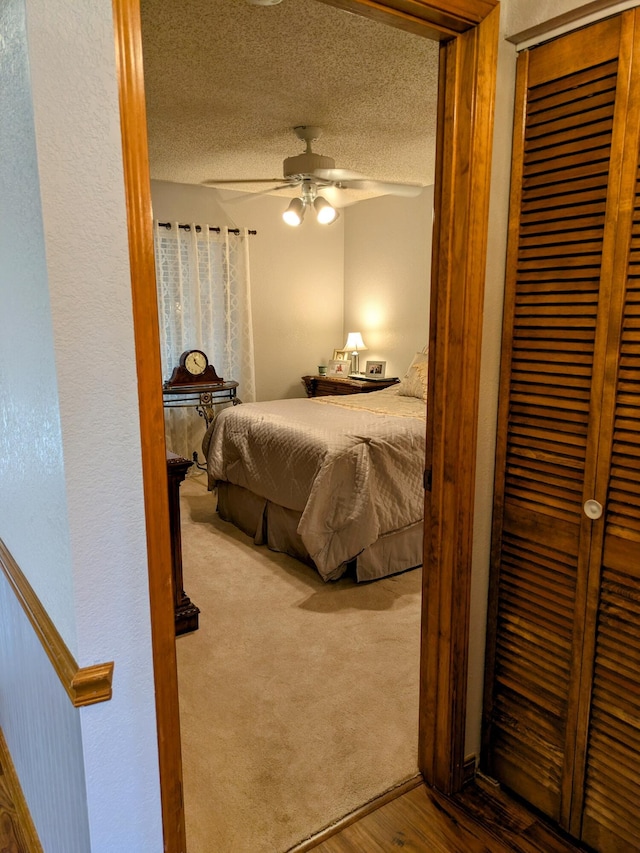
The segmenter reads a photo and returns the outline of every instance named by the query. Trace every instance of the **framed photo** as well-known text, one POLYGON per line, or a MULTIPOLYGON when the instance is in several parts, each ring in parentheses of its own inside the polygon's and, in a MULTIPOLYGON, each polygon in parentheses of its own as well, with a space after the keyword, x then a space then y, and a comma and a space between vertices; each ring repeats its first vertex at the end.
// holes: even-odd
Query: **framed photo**
POLYGON ((366 361, 365 376, 375 379, 385 379, 386 361, 366 361))
POLYGON ((351 352, 347 350, 343 350, 335 349, 333 353, 333 360, 341 360, 351 362, 352 358, 351 352))
POLYGON ((337 359, 333 359, 328 361, 327 371, 327 375, 347 378, 351 369, 351 360, 337 359))

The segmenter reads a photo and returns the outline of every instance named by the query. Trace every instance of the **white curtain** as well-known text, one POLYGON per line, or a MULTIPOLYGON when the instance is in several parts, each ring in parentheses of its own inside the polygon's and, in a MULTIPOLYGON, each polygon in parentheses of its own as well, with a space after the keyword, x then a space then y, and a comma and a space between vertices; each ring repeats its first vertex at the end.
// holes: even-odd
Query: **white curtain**
MULTIPOLYGON (((237 394, 242 401, 255 401, 254 351, 251 311, 249 261, 249 234, 245 228, 234 234, 226 228, 214 230, 205 225, 190 224, 183 228, 173 221, 168 228, 155 221, 154 234, 163 381, 169 378, 183 351, 194 348, 204 350, 219 376, 239 383, 237 394)), ((191 460, 194 451, 200 453, 206 424, 194 408, 165 408, 166 448, 191 460)))

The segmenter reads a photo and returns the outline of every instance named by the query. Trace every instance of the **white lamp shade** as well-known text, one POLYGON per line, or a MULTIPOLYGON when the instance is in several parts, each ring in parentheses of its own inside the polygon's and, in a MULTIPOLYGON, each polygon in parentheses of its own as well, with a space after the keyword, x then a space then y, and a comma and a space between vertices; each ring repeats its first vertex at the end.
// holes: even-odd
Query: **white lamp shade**
POLYGON ((293 226, 299 226, 304 218, 305 208, 305 204, 301 198, 293 198, 289 205, 283 214, 283 219, 286 224, 293 226))
POLYGON ((343 348, 346 351, 357 352, 368 349, 365 345, 360 332, 349 332, 348 335, 347 340, 343 348))
POLYGON ((327 200, 318 195, 314 201, 314 207, 316 211, 317 221, 321 224, 330 224, 336 221, 339 215, 337 211, 331 205, 327 200))

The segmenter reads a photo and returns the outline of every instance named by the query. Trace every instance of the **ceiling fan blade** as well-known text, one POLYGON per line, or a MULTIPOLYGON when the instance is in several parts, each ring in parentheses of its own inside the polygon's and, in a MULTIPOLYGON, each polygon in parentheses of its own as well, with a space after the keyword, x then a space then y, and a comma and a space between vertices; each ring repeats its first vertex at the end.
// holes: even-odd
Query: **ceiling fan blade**
POLYGON ((227 204, 232 204, 244 202, 254 198, 270 194, 282 190, 289 190, 293 189, 301 183, 301 180, 296 182, 290 182, 273 187, 269 187, 263 190, 258 191, 244 190, 239 189, 235 190, 231 187, 218 187, 224 193, 234 192, 234 196, 230 198, 226 197, 221 198, 222 203, 227 204))
POLYGON ((238 184, 249 183, 253 184, 260 183, 281 183, 284 178, 275 178, 271 179, 265 178, 253 178, 251 179, 210 179, 202 182, 203 185, 214 186, 226 184, 238 184))
POLYGON ((244 198, 254 198, 260 196, 267 195, 281 190, 290 189, 294 188, 299 185, 300 181, 292 182, 279 185, 281 186, 272 187, 256 192, 249 192, 243 193, 244 198))
POLYGON ((334 208, 343 208, 355 203, 360 199, 351 195, 341 188, 331 185, 319 188, 318 194, 327 200, 334 208))
POLYGON ((333 168, 331 169, 315 169, 312 174, 319 179, 337 182, 341 182, 347 180, 367 180, 367 176, 353 171, 344 169, 333 168))
POLYGON ((350 188, 370 191, 382 194, 392 195, 406 197, 417 197, 423 191, 424 186, 419 184, 387 182, 372 180, 374 179, 347 179, 339 182, 342 187, 346 189, 350 188))

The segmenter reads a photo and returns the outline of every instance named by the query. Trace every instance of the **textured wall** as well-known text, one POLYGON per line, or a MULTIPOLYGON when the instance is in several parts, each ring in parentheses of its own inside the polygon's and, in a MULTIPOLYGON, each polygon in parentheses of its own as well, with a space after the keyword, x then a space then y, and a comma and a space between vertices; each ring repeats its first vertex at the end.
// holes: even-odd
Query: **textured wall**
POLYGON ((433 187, 428 187, 415 200, 388 196, 365 201, 347 209, 345 232, 345 331, 361 331, 368 350, 359 358, 362 371, 367 359, 386 360, 386 375, 403 376, 413 358, 428 342, 430 291, 430 272, 433 208, 433 187))
POLYGON ((103 0, 81 5, 71 0, 10 0, 0 5, 3 95, 0 105, 0 283, 2 302, 0 349, 1 451, 0 532, 81 666, 114 659, 114 699, 77 712, 61 694, 4 588, 0 603, 0 637, 5 655, 0 672, 0 721, 47 853, 86 851, 158 851, 162 845, 137 397, 111 2, 103 0), (14 689, 17 668, 23 688, 14 689))
POLYGON ((43 228, 38 185, 38 172, 22 0, 13 0, 0 6, 0 24, 5 44, 0 56, 3 96, 0 106, 0 185, 0 301, 0 402, 2 418, 0 433, 0 535, 27 576, 73 653, 76 647, 63 457, 43 228))
MULTIPOLYGON (((76 642, 63 458, 44 240, 39 194, 35 138, 26 41, 24 0, 10 0, 0 5, 0 32, 3 43, 0 60, 3 95, 0 106, 0 325, 0 534, 37 592, 71 649, 76 653, 76 642)), ((88 831, 79 712, 72 706, 4 575, 0 575, 0 720, 44 849, 82 853, 88 849, 88 831)))

